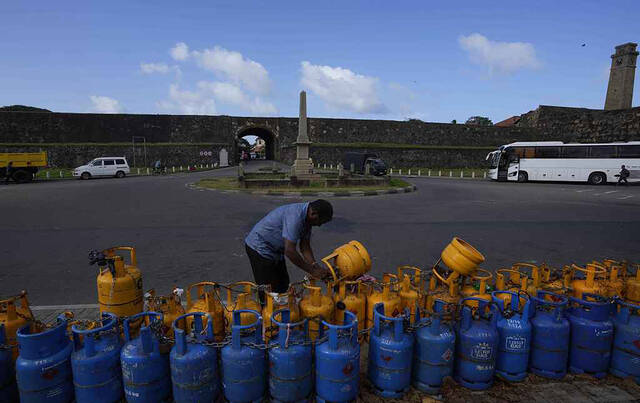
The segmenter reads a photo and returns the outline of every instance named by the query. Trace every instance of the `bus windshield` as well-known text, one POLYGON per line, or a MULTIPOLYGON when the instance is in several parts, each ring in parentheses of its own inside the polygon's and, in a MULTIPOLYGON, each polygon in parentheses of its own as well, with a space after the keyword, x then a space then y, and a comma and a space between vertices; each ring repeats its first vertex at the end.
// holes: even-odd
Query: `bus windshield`
POLYGON ((489 160, 490 166, 490 168, 497 168, 500 159, 501 153, 500 151, 494 151, 487 156, 487 160, 489 160))

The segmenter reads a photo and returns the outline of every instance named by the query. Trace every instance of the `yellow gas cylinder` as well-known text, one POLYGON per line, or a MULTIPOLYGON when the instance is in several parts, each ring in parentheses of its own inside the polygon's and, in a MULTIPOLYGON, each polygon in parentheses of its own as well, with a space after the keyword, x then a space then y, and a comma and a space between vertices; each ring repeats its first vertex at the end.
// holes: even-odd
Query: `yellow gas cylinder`
MULTIPOLYGON (((465 277, 462 289, 460 291, 461 298, 474 297, 480 298, 487 301, 491 301, 490 287, 490 283, 494 276, 488 271, 478 267, 474 275, 465 277)), ((472 307, 477 307, 479 302, 476 300, 471 300, 469 301, 465 301, 465 305, 472 307)))
POLYGON ((582 293, 588 293, 597 294, 603 296, 606 292, 607 271, 605 267, 595 263, 588 263, 585 267, 581 267, 575 264, 571 264, 572 276, 572 280, 571 285, 572 293, 575 298, 582 298, 582 293), (586 278, 576 278, 576 272, 583 272, 586 278))
POLYGON ((512 265, 512 269, 518 271, 529 278, 526 290, 521 288, 521 290, 526 292, 529 295, 535 296, 537 294, 537 290, 541 288, 542 282, 540 268, 536 265, 529 263, 524 263, 520 262, 512 265))
POLYGON ((371 270, 371 260, 369 254, 364 246, 359 242, 354 240, 337 248, 329 255, 320 260, 326 265, 333 278, 333 281, 344 280, 353 280, 371 270))
POLYGON ((100 312, 109 312, 114 314, 121 318, 125 318, 134 315, 143 311, 143 301, 142 276, 140 271, 137 266, 136 253, 134 247, 115 247, 103 251, 105 259, 98 261, 100 267, 100 271, 97 278, 98 297, 100 312), (125 251, 129 252, 130 264, 126 264, 122 256, 115 254, 120 251, 125 251))
POLYGON ((16 360, 18 353, 18 348, 16 338, 16 331, 28 324, 34 324, 34 317, 29 305, 26 291, 22 290, 19 294, 0 301, 0 323, 4 324, 6 335, 8 345, 12 346, 13 359, 16 360), (19 302, 19 307, 15 304, 19 302))
POLYGON ((300 302, 300 313, 302 318, 310 319, 309 322, 309 336, 311 340, 315 340, 318 334, 320 321, 318 320, 310 320, 313 318, 319 318, 333 324, 335 310, 333 301, 330 290, 331 286, 327 286, 327 294, 322 294, 322 286, 316 286, 314 281, 310 279, 309 284, 302 284, 306 292, 300 302))
POLYGON ((401 280, 399 293, 400 295, 402 308, 403 310, 408 308, 410 312, 410 324, 415 322, 416 309, 424 308, 426 302, 422 276, 422 270, 416 267, 404 265, 397 268, 397 277, 401 280))
POLYGON ((376 304, 381 303, 384 305, 384 316, 399 316, 402 312, 402 305, 400 296, 398 292, 398 280, 396 275, 389 273, 384 273, 381 284, 381 289, 372 288, 370 293, 367 298, 367 306, 366 327, 367 329, 372 327, 374 322, 374 315, 373 311, 376 304))
POLYGON ((271 316, 276 310, 287 308, 290 313, 290 323, 297 322, 299 317, 299 308, 296 299, 293 287, 290 287, 287 293, 283 293, 265 292, 265 305, 262 309, 263 325, 263 334, 266 341, 268 341, 271 337, 271 330, 272 325, 271 316))
POLYGON ((636 270, 635 276, 629 276, 626 281, 623 295, 624 295, 625 300, 634 304, 640 304, 640 264, 634 264, 631 268, 636 270))
MULTIPOLYGON (((225 310, 222 304, 219 292, 220 284, 206 281, 192 284, 187 288, 186 293, 187 313, 201 312, 208 313, 212 319, 214 335, 216 341, 221 341, 225 336, 225 310), (193 288, 197 290, 193 294, 193 288)), ((188 317, 186 325, 188 329, 192 328, 193 317, 188 317)), ((203 326, 207 326, 207 319, 203 316, 203 326)))
MULTIPOLYGON (((233 311, 236 310, 247 309, 254 310, 260 314, 261 314, 262 310, 258 297, 257 285, 255 283, 246 281, 241 281, 227 285, 227 297, 225 305, 225 323, 227 331, 231 331, 231 325, 233 322, 233 311), (235 301, 233 296, 236 292, 235 301)), ((241 316, 241 325, 247 325, 255 322, 255 316, 244 312, 241 316)))
POLYGON ((429 283, 428 290, 425 292, 426 296, 425 308, 428 313, 434 313, 434 303, 437 301, 442 301, 445 305, 453 304, 457 304, 461 298, 459 285, 457 281, 451 281, 450 283, 446 283, 444 279, 437 271, 437 266, 432 268, 429 279, 429 283))
MULTIPOLYGON (((560 273, 545 263, 543 263, 539 266, 540 276, 539 284, 534 284, 537 288, 554 293, 563 295, 567 293, 569 281, 565 278, 571 275, 566 265, 560 273)), ((534 296, 536 294, 529 294, 534 296)))
MULTIPOLYGON (((529 277, 517 270, 506 268, 502 268, 497 270, 496 271, 496 291, 510 291, 517 292, 522 291, 527 292, 529 285, 529 277)), ((496 296, 503 300, 506 307, 511 302, 511 294, 501 293, 496 296)))
POLYGON ((486 258, 472 246, 460 238, 454 237, 452 241, 448 244, 442 252, 440 258, 433 267, 437 266, 442 262, 451 272, 447 278, 443 278, 442 281, 448 284, 454 281, 460 276, 468 276, 474 273, 477 268, 486 258))
MULTIPOLYGON (((154 289, 149 290, 145 295, 145 299, 147 302, 147 311, 160 312, 163 314, 163 325, 162 327, 164 335, 170 338, 174 338, 173 321, 178 317, 186 313, 181 301, 181 296, 182 290, 174 287, 170 296, 157 296, 154 289)), ((185 322, 180 320, 178 327, 185 331, 185 322)))
POLYGON ((338 286, 338 291, 334 296, 335 308, 335 322, 340 324, 344 323, 344 319, 345 311, 350 311, 356 315, 358 322, 358 330, 364 330, 366 322, 366 300, 365 287, 358 281, 341 281, 338 286))
POLYGON ((613 297, 617 296, 621 297, 623 295, 627 271, 627 262, 621 262, 611 259, 606 259, 602 262, 608 272, 607 279, 604 284, 606 297, 613 297))

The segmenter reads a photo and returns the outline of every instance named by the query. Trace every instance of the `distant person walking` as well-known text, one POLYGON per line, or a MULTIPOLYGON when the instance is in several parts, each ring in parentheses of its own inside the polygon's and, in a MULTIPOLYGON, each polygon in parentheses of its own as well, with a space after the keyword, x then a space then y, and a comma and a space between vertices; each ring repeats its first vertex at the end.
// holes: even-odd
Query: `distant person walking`
POLYGON ((12 175, 12 166, 13 162, 11 161, 9 161, 6 168, 5 175, 5 179, 4 183, 7 185, 12 175))
POLYGON ((628 184, 627 178, 630 176, 630 171, 626 169, 625 165, 622 165, 621 168, 620 173, 616 176, 618 176, 618 181, 616 185, 616 186, 620 184, 624 181, 624 185, 627 186, 628 184))

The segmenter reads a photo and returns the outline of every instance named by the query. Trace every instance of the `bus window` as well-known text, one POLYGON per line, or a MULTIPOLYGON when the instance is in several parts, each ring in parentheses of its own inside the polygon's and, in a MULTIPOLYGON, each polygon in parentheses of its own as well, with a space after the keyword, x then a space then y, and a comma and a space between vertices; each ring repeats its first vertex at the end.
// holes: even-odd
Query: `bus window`
POLYGON ((616 154, 615 146, 608 146, 601 145, 597 146, 589 146, 590 152, 590 158, 615 158, 616 154))
POLYGON ((622 146, 618 146, 618 157, 621 158, 640 158, 640 145, 620 145, 622 146))
POLYGON ((587 158, 588 154, 588 147, 582 146, 569 146, 565 147, 561 147, 561 154, 563 158, 587 158))
POLYGON ((559 158, 560 152, 558 151, 560 151, 559 147, 536 147, 535 152, 535 157, 538 158, 559 158))
POLYGON ((523 150, 523 156, 522 154, 521 158, 535 158, 535 148, 533 147, 525 147, 523 150))

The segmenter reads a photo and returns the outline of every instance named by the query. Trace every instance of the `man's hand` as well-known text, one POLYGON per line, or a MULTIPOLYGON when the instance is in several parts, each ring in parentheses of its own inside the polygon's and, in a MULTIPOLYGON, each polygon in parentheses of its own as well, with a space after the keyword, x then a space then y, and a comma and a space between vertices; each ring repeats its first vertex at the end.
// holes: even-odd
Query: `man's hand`
POLYGON ((310 275, 319 279, 324 280, 330 277, 331 277, 331 275, 328 269, 322 265, 317 262, 315 262, 310 265, 309 273, 310 275))

